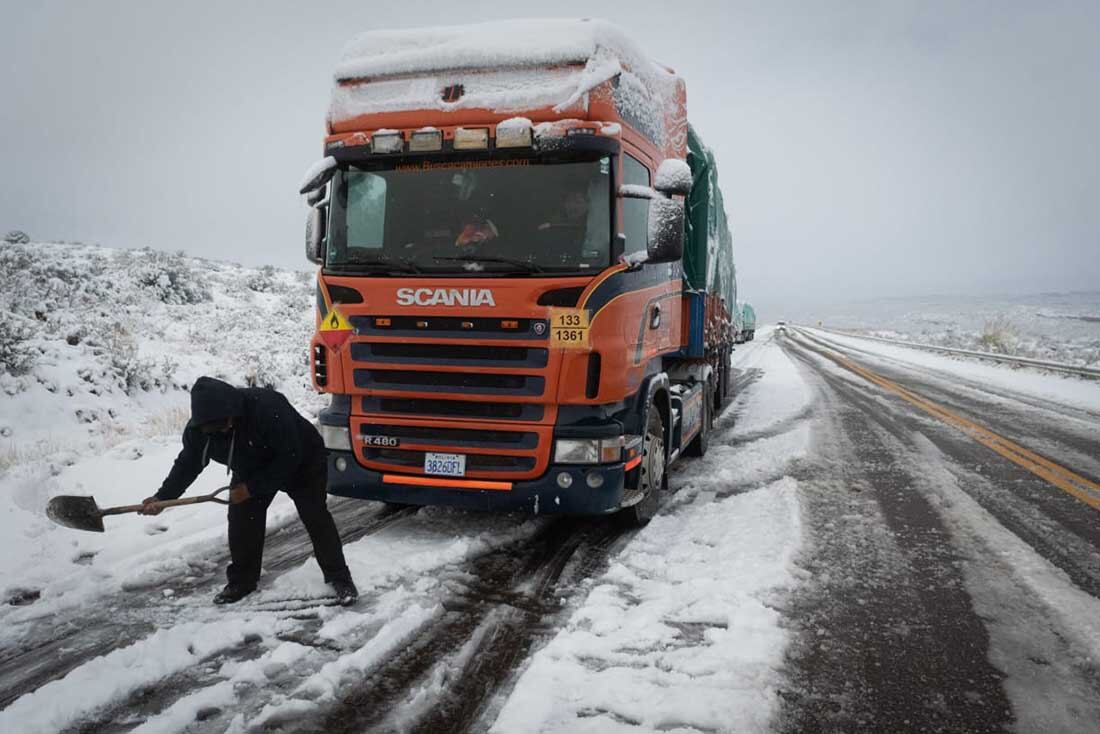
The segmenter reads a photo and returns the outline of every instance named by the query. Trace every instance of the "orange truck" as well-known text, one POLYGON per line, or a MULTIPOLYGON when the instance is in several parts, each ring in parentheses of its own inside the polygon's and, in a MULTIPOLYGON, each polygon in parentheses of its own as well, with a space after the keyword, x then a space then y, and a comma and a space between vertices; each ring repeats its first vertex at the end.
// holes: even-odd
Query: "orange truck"
POLYGON ((322 159, 308 171, 300 189, 311 207, 307 228, 307 257, 317 265, 317 331, 311 348, 313 384, 332 399, 319 418, 329 455, 329 493, 395 503, 578 514, 618 513, 641 525, 654 515, 678 457, 705 453, 712 424, 729 393, 736 293, 732 249, 712 157, 687 122, 685 84, 675 73, 650 61, 617 27, 601 21, 538 20, 361 34, 346 46, 336 72, 322 159))

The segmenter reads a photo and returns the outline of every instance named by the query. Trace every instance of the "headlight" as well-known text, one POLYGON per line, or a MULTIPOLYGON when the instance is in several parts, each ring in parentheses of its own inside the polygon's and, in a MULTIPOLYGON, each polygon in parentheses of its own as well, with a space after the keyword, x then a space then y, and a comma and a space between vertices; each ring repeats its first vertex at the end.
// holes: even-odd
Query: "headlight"
POLYGON ((320 431, 325 447, 330 450, 351 451, 350 434, 347 427, 326 425, 320 425, 320 431))
POLYGON ((595 439, 559 439, 555 441, 554 463, 573 464, 613 463, 621 460, 623 443, 622 435, 613 438, 595 439))

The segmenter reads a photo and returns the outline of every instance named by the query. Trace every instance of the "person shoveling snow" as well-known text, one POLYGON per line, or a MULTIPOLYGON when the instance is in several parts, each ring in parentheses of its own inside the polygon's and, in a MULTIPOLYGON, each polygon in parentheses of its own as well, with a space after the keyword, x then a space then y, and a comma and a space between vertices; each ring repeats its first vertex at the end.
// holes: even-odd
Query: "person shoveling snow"
POLYGON ((232 474, 228 515, 228 531, 231 562, 227 569, 228 584, 213 598, 216 604, 232 604, 255 590, 260 574, 266 527, 266 511, 280 489, 290 496, 311 539, 318 564, 341 604, 351 604, 359 597, 346 563, 336 525, 327 507, 327 461, 322 439, 315 426, 299 414, 282 394, 271 389, 239 388, 209 377, 199 377, 191 391, 191 418, 183 432, 183 448, 157 494, 143 500, 141 514, 156 515, 163 509, 158 503, 180 497, 211 460, 225 465, 232 474))

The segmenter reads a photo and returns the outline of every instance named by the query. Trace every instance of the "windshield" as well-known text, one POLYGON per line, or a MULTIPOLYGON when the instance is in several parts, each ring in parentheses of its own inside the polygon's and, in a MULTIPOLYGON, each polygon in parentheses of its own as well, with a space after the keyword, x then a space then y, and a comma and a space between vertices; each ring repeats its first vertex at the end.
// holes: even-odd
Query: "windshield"
POLYGON ((337 271, 382 273, 393 272, 469 273, 484 272, 571 273, 602 269, 610 263, 611 159, 605 156, 591 160, 554 162, 520 159, 502 160, 422 161, 375 169, 351 168, 336 175, 326 266, 337 271))

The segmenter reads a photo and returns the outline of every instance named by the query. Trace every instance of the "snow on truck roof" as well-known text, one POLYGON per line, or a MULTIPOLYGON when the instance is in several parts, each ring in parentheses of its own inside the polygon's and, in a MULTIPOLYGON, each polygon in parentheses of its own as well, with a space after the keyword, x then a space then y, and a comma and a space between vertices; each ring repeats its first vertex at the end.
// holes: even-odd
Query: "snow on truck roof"
POLYGON ((336 69, 330 121, 346 120, 364 114, 423 109, 449 110, 479 108, 505 113, 543 107, 565 110, 584 100, 584 95, 600 84, 620 75, 620 86, 642 93, 649 104, 667 109, 676 102, 678 79, 674 72, 653 62, 616 25, 597 19, 522 19, 443 27, 371 31, 360 34, 345 45, 336 69), (438 92, 446 86, 461 83, 465 94, 456 101, 445 101, 438 92))
POLYGON ((671 73, 654 65, 617 26, 602 20, 580 19, 524 19, 496 21, 475 24, 396 30, 369 31, 358 35, 344 46, 336 72, 337 81, 367 77, 400 75, 447 70, 530 67, 582 63, 599 56, 611 56, 624 61, 637 72, 650 65, 663 74, 671 73))

